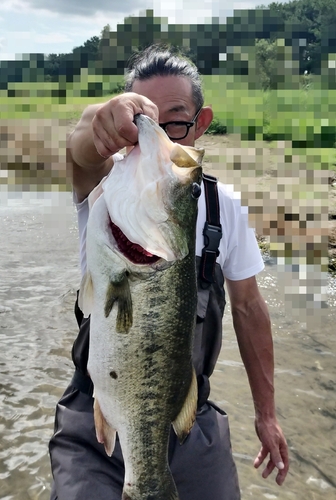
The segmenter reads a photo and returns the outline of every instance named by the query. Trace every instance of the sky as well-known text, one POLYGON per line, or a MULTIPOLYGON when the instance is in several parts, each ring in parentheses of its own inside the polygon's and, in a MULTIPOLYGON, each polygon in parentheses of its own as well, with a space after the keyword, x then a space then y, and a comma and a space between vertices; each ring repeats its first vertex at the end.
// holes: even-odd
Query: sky
POLYGON ((88 39, 94 36, 99 36, 104 26, 109 23, 113 30, 118 23, 122 23, 124 18, 130 15, 144 14, 147 9, 154 9, 154 15, 167 18, 170 23, 183 23, 210 22, 212 17, 219 17, 223 19, 232 15, 234 10, 252 9, 259 5, 268 5, 272 0, 1 0, 0 19, 0 60, 5 60, 21 58, 23 54, 34 53, 64 53, 71 52, 74 47, 81 45, 88 39))

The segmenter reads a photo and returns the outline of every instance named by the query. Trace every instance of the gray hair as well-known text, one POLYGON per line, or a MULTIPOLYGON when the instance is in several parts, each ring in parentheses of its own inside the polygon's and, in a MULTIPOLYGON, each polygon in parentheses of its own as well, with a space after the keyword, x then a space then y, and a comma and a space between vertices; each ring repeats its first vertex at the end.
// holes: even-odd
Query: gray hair
POLYGON ((197 110, 203 106, 204 100, 201 76, 197 68, 192 61, 181 53, 169 47, 155 44, 136 54, 129 61, 129 68, 126 74, 125 81, 125 92, 132 92, 133 83, 137 80, 142 81, 147 80, 155 76, 180 76, 188 78, 192 87, 192 95, 193 101, 197 110))

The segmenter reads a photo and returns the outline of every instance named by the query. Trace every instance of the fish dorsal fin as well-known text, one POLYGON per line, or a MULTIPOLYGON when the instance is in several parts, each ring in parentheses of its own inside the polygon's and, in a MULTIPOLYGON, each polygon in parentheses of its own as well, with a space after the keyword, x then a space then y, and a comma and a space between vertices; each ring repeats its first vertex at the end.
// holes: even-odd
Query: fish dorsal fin
POLYGON ((193 425, 196 418, 197 402, 198 392, 197 381, 195 371, 192 367, 192 379, 187 397, 180 412, 176 418, 172 423, 175 432, 178 438, 181 445, 188 435, 193 425))
POLYGON ((90 273, 86 272, 83 277, 81 282, 78 299, 78 304, 85 317, 87 317, 91 314, 93 306, 93 286, 92 279, 90 273))
POLYGON ((175 143, 170 153, 170 158, 173 163, 177 166, 181 168, 187 168, 201 166, 204 153, 204 149, 200 148, 196 148, 187 146, 183 146, 175 143))

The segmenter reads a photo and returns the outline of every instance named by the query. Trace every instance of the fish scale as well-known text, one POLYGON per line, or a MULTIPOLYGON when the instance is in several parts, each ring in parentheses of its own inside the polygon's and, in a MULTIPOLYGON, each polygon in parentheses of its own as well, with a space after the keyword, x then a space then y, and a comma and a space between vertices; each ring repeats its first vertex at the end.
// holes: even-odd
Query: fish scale
MULTIPOLYGON (((195 418, 197 401, 197 384, 192 362, 192 349, 197 300, 195 250, 195 232, 197 212, 197 200, 192 197, 192 184, 201 182, 202 169, 199 165, 204 151, 173 144, 158 125, 147 117, 141 115, 135 119, 139 132, 139 149, 114 166, 109 178, 92 195, 87 232, 87 272, 80 290, 80 303, 85 315, 91 314, 90 341, 88 369, 94 385, 94 412, 97 437, 109 455, 113 452, 116 431, 119 437, 125 465, 123 500, 178 500, 178 493, 168 465, 168 446, 171 424, 182 444, 190 431, 195 418), (142 204, 146 198, 140 194, 147 186, 133 186, 128 174, 136 162, 136 169, 143 169, 143 175, 135 177, 146 180, 146 174, 151 168, 150 179, 152 183, 157 171, 157 194, 163 199, 166 212, 166 221, 155 220, 155 211, 142 221, 144 227, 137 228, 131 243, 138 245, 136 234, 145 233, 149 246, 143 250, 153 256, 149 249, 156 248, 160 255, 144 264, 129 259, 123 225, 132 222, 132 205, 140 212, 137 200, 129 200, 125 221, 118 219, 118 231, 112 234, 111 223, 117 225, 113 215, 118 212, 118 193, 137 193, 142 204), (162 165, 148 163, 150 155, 159 162, 162 148, 162 165), (118 232, 122 233, 122 246, 118 247, 118 232), (128 189, 124 192, 123 183, 127 183, 128 189), (167 147, 171 158, 168 163, 167 147), (115 196, 110 196, 112 187, 115 196)), ((145 212, 151 214, 150 206, 145 212)))

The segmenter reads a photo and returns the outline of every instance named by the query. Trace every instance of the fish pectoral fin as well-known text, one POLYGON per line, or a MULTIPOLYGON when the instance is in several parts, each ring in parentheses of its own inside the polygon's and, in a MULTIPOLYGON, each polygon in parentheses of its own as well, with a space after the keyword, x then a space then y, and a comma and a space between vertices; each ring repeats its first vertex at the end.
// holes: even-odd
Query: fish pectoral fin
POLYGON ((105 317, 108 317, 110 313, 115 302, 117 301, 118 306, 118 310, 116 324, 116 331, 119 333, 127 333, 132 326, 133 318, 132 300, 131 295, 129 283, 127 277, 123 276, 122 280, 119 282, 110 282, 107 291, 106 295, 105 310, 105 317))
POLYGON ((91 313, 93 306, 93 285, 91 276, 89 272, 86 272, 83 277, 81 282, 78 299, 78 304, 85 317, 88 317, 91 313))
POLYGON ((192 374, 192 379, 187 397, 180 412, 176 418, 172 423, 175 432, 179 440, 180 444, 182 444, 190 432, 196 418, 197 404, 198 391, 196 375, 193 367, 192 374))
POLYGON ((96 433, 97 441, 102 444, 103 444, 107 455, 110 456, 112 455, 115 445, 116 436, 116 432, 107 422, 104 416, 101 411, 98 400, 95 398, 94 405, 94 418, 96 433))

